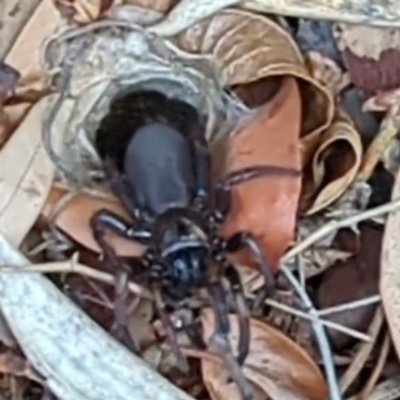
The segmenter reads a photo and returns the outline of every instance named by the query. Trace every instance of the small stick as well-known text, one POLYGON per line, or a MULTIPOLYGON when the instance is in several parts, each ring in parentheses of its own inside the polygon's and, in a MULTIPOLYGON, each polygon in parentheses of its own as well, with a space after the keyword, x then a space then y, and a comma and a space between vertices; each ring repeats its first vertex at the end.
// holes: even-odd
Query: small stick
POLYGON ((370 342, 371 338, 367 335, 334 322, 321 319, 316 316, 314 316, 302 311, 280 303, 270 299, 268 299, 264 302, 272 307, 273 307, 313 322, 320 322, 325 326, 329 328, 334 329, 338 331, 346 334, 355 338, 366 342, 370 342))
POLYGON ((382 325, 383 321, 383 312, 381 307, 379 307, 375 314, 374 318, 369 328, 368 333, 372 339, 369 343, 364 343, 364 345, 360 347, 346 371, 341 377, 340 386, 343 393, 347 390, 357 377, 363 368, 371 353, 373 349, 382 325))
POLYGON ((314 232, 301 242, 286 253, 281 260, 281 265, 289 261, 296 256, 310 247, 317 242, 334 232, 340 229, 357 224, 363 221, 396 211, 400 208, 400 199, 395 199, 395 200, 349 217, 338 221, 334 220, 329 222, 314 232))
POLYGON ((282 271, 287 279, 288 280, 299 297, 303 302, 310 316, 317 318, 312 324, 319 347, 324 366, 329 388, 330 396, 330 400, 343 400, 338 382, 331 350, 324 326, 318 318, 318 314, 306 292, 304 289, 292 273, 289 268, 283 266, 282 271))
MULTIPOLYGON (((101 271, 92 268, 74 261, 75 254, 71 260, 60 262, 52 262, 40 264, 22 266, 17 268, 7 265, 0 265, 0 273, 10 273, 15 274, 36 272, 37 273, 74 273, 83 275, 110 284, 114 284, 114 278, 111 274, 101 271)), ((152 299, 151 294, 139 285, 133 282, 129 282, 128 289, 135 294, 147 298, 152 299)))
POLYGON ((386 333, 384 340, 377 363, 372 373, 365 386, 357 398, 360 400, 366 400, 369 396, 369 395, 376 384, 381 374, 388 356, 390 348, 390 338, 388 333, 386 333))
POLYGON ((363 299, 331 307, 323 309, 318 311, 318 315, 320 316, 324 316, 344 311, 351 310, 357 308, 366 306, 372 304, 378 303, 382 300, 380 295, 374 295, 363 299))

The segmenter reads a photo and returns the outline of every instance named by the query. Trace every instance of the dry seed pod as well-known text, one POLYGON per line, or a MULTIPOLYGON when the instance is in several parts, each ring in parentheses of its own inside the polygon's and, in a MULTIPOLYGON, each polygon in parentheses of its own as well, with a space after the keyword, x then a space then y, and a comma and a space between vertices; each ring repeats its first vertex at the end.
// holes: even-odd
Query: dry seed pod
POLYGON ((115 0, 53 0, 56 7, 59 11, 63 17, 67 18, 81 24, 86 24, 94 21, 99 19, 111 6, 115 0))

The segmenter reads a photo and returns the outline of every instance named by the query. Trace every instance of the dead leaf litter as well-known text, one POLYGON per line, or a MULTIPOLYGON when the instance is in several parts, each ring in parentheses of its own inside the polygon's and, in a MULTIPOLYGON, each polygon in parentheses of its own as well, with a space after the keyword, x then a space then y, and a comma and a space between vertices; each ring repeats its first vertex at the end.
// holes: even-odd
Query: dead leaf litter
POLYGON ((322 8, 314 1, 300 5, 291 0, 269 5, 265 1, 207 0, 28 0, 26 5, 5 4, 9 14, 0 26, 14 42, 0 62, 0 400, 132 398, 173 400, 391 400, 397 399, 400 346, 398 253, 400 210, 399 81, 400 30, 389 22, 397 11, 391 8, 369 15, 368 24, 357 24, 369 13, 354 0, 351 10, 340 1, 322 8))

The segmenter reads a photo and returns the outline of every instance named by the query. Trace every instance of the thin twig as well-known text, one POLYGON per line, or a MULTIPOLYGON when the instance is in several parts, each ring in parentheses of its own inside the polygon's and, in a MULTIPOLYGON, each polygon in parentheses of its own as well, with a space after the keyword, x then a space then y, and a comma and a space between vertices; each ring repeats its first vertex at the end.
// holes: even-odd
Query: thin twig
POLYGON ((378 303, 382 300, 380 295, 374 295, 364 299, 358 300, 351 302, 323 309, 318 311, 318 315, 320 316, 324 316, 339 312, 346 311, 362 307, 373 304, 378 303))
POLYGON ((347 390, 357 377, 363 368, 374 347, 376 341, 383 322, 383 312, 381 307, 379 307, 376 312, 373 320, 369 328, 368 333, 372 339, 369 343, 365 343, 360 347, 346 371, 342 376, 340 383, 341 389, 343 393, 347 390))
POLYGON ((313 322, 319 321, 325 326, 343 333, 360 340, 368 342, 372 339, 367 335, 334 322, 318 318, 311 315, 307 313, 302 311, 280 303, 271 299, 266 299, 265 303, 273 307, 313 322))
POLYGON ((343 400, 338 382, 333 360, 331 350, 324 326, 318 318, 318 314, 306 292, 304 289, 292 273, 289 268, 283 266, 282 271, 299 297, 303 302, 308 312, 312 317, 317 318, 312 324, 319 347, 324 366, 329 388, 330 396, 330 400, 343 400))
POLYGON ((390 338, 388 333, 386 333, 381 349, 379 357, 374 369, 371 375, 362 391, 358 397, 359 400, 366 400, 371 392, 375 386, 381 374, 388 356, 390 348, 390 338))
MULTIPOLYGON (((34 272, 39 273, 74 273, 79 274, 111 284, 114 284, 114 278, 111 274, 91 268, 85 265, 70 260, 63 262, 52 262, 40 264, 28 265, 21 267, 11 267, 7 265, 0 265, 0 273, 30 273, 34 272)), ((133 282, 129 282, 128 287, 129 291, 137 295, 151 299, 152 297, 149 292, 139 285, 133 282)))
POLYGON ((365 211, 341 220, 334 220, 329 222, 310 235, 304 240, 287 252, 281 259, 281 265, 282 265, 288 262, 297 255, 304 251, 317 242, 334 232, 340 229, 357 224, 363 221, 380 216, 384 214, 390 213, 400 209, 400 199, 397 199, 382 205, 365 211))

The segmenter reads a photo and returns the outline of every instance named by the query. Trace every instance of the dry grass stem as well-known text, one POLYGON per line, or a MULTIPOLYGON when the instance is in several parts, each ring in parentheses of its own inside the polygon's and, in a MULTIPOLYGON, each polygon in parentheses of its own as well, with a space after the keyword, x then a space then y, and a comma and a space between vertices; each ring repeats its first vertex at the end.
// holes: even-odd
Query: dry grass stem
POLYGON ((272 307, 276 308, 288 313, 302 318, 313 322, 317 321, 321 322, 324 326, 341 332, 355 338, 366 342, 370 342, 371 340, 370 336, 357 331, 346 327, 337 323, 325 320, 311 315, 304 312, 291 307, 280 303, 270 299, 266 299, 265 303, 272 307))
POLYGON ((341 220, 334 220, 329 222, 313 233, 304 240, 290 250, 282 257, 281 264, 282 265, 310 247, 317 242, 334 232, 345 227, 353 226, 363 221, 396 211, 396 210, 400 209, 400 199, 397 199, 382 205, 357 214, 341 220))
MULTIPOLYGON (((106 272, 100 271, 82 264, 78 263, 73 260, 62 262, 50 262, 41 264, 31 265, 16 268, 16 267, 5 265, 0 266, 0 273, 32 273, 32 272, 48 274, 49 273, 75 273, 110 284, 114 284, 114 277, 110 274, 106 272)), ((150 293, 139 285, 133 282, 129 282, 128 289, 134 294, 151 299, 152 297, 150 293)))
POLYGON ((368 399, 371 392, 374 388, 381 374, 386 362, 389 353, 390 347, 390 337, 388 333, 386 333, 380 352, 378 360, 373 371, 364 388, 358 397, 361 400, 368 399))
POLYGON ((339 312, 346 311, 362 307, 373 304, 378 303, 382 300, 380 295, 374 295, 363 299, 331 307, 321 310, 317 311, 319 316, 324 316, 339 312))
POLYGON ((364 343, 359 349, 345 373, 341 376, 340 386, 343 394, 347 390, 357 377, 363 368, 371 353, 373 349, 382 326, 384 318, 382 309, 383 308, 379 307, 376 312, 373 320, 370 326, 368 333, 372 340, 368 343, 364 343))

